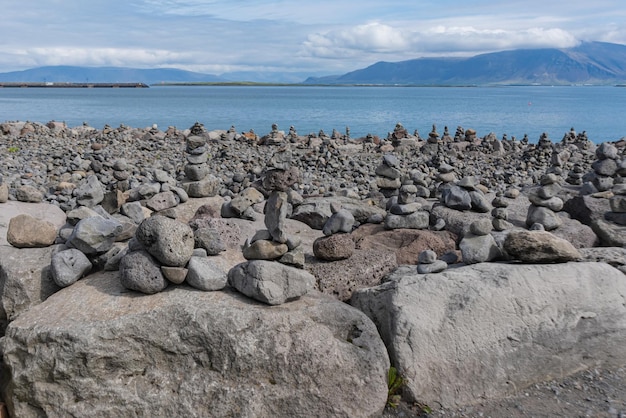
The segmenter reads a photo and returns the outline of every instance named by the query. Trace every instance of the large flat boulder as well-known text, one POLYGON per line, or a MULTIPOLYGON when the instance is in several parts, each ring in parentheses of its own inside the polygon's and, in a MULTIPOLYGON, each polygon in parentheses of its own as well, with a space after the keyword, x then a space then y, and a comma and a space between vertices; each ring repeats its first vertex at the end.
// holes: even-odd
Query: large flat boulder
POLYGON ((455 407, 477 403, 486 398, 500 398, 538 382, 563 377, 590 366, 603 363, 626 364, 626 276, 606 263, 570 263, 555 265, 533 265, 498 263, 483 263, 446 270, 441 274, 417 275, 413 267, 402 267, 392 274, 389 281, 377 287, 354 292, 351 302, 374 320, 388 349, 391 361, 407 381, 405 394, 411 399, 428 404, 455 407))
POLYGON ((386 375, 389 365, 386 350, 373 323, 358 310, 316 292, 291 303, 273 307, 258 303, 233 291, 203 292, 179 285, 151 296, 126 291, 120 284, 117 273, 98 273, 82 280, 50 297, 47 301, 22 314, 10 324, 0 347, 11 378, 4 397, 13 416, 24 418, 44 416, 119 416, 288 417, 376 417, 381 415, 387 399, 386 375))

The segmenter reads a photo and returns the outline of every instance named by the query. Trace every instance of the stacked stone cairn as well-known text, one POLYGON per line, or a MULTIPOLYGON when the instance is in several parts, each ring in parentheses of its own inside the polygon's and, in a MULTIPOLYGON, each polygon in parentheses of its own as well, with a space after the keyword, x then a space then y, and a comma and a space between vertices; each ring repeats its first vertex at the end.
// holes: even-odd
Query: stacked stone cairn
POLYGON ((439 273, 447 269, 447 264, 445 261, 437 259, 437 253, 432 250, 424 250, 418 255, 418 259, 417 274, 424 274, 439 273))
POLYGON ((422 209, 423 205, 419 202, 417 197, 418 187, 413 184, 411 179, 407 178, 401 186, 397 197, 390 198, 388 204, 388 212, 384 221, 385 228, 390 230, 397 229, 428 229, 430 220, 430 213, 422 209))
POLYGON ((191 197, 198 198, 216 196, 219 190, 219 179, 209 173, 209 169, 207 163, 209 157, 208 146, 201 124, 196 123, 191 130, 191 134, 187 137, 186 144, 186 157, 187 163, 184 168, 185 178, 182 183, 184 191, 191 197))
MULTIPOLYGON (((491 206, 487 200, 484 193, 478 188, 479 183, 477 178, 473 176, 468 176, 463 178, 455 184, 451 181, 445 183, 440 186, 441 192, 441 196, 440 200, 442 204, 449 208, 461 211, 470 210, 482 213, 486 213, 491 210, 491 206)), ((439 179, 452 180, 452 176, 448 176, 444 177, 440 175, 439 179)), ((447 164, 442 164, 447 171, 447 164)))
POLYGON ((491 233, 492 229, 492 222, 487 218, 482 218, 471 223, 469 230, 465 235, 459 244, 459 248, 461 251, 464 264, 472 264, 492 261, 501 257, 502 253, 491 233))
POLYGON ((326 261, 335 261, 347 259, 351 257, 355 250, 355 244, 350 234, 355 226, 355 219, 351 212, 342 208, 338 202, 331 202, 330 206, 332 214, 325 223, 323 229, 324 236, 315 240, 313 244, 313 251, 316 258, 326 261))
POLYGON ((292 157, 290 148, 280 148, 270 159, 263 181, 263 186, 270 194, 265 206, 265 230, 260 230, 243 245, 243 254, 247 261, 232 268, 227 275, 229 284, 243 294, 256 300, 271 305, 278 305, 298 298, 312 289, 315 283, 315 277, 304 270, 304 255, 300 239, 288 235, 286 228, 286 221, 288 210, 288 189, 299 180, 299 171, 289 165, 292 157))
POLYGON ((626 174, 626 160, 620 160, 617 148, 613 145, 605 142, 600 145, 596 150, 596 160, 592 164, 593 171, 583 177, 584 184, 580 194, 592 194, 598 192, 605 192, 611 190, 615 182, 614 176, 626 174))
POLYGON ((540 179, 540 186, 530 191, 529 195, 529 199, 531 203, 528 210, 526 221, 526 226, 531 227, 536 224, 541 224, 546 231, 550 231, 556 229, 562 225, 562 220, 557 213, 563 209, 564 203, 562 199, 557 196, 561 190, 561 186, 559 183, 559 177, 553 173, 544 174, 540 179))
POLYGON ((497 193, 495 198, 493 199, 491 203, 493 207, 491 214, 493 218, 492 223, 493 229, 497 231, 503 231, 514 228, 513 226, 508 220, 508 201, 504 198, 503 193, 497 193))
POLYGON ((389 154, 384 154, 383 156, 382 163, 375 169, 376 179, 376 184, 380 192, 387 198, 398 195, 398 189, 402 186, 401 177, 402 173, 399 169, 399 162, 396 156, 389 154))

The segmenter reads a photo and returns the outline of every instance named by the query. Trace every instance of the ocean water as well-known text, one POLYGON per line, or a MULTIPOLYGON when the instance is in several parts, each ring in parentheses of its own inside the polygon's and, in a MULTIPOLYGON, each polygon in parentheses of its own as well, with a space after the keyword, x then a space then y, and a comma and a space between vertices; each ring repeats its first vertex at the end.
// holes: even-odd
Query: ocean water
POLYGON ((116 127, 122 124, 135 127, 146 127, 156 124, 163 130, 172 125, 184 130, 199 120, 208 130, 235 128, 240 132, 252 130, 261 135, 270 132, 273 123, 286 132, 292 124, 301 135, 322 130, 329 134, 335 129, 343 133, 349 125, 351 137, 358 137, 370 134, 386 136, 399 121, 411 132, 416 130, 425 138, 435 123, 439 134, 447 126, 453 136, 457 126, 476 129, 480 137, 492 132, 501 138, 503 134, 520 139, 526 134, 533 143, 545 132, 554 141, 559 141, 572 126, 577 132, 586 131, 589 139, 595 142, 614 141, 626 136, 626 88, 607 86, 558 86, 456 87, 337 87, 297 86, 197 86, 190 87, 154 86, 147 89, 0 88, 0 121, 28 120, 45 123, 51 120, 64 121, 70 126, 77 126, 85 122, 100 129, 106 124, 116 127))

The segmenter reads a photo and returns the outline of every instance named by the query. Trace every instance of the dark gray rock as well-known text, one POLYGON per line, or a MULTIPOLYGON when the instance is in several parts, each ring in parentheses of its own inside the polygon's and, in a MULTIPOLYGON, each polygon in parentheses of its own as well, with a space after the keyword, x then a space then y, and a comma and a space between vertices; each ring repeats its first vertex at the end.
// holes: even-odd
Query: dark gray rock
POLYGON ((135 251, 128 254, 122 258, 119 268, 120 281, 123 286, 128 289, 138 291, 147 294, 153 294, 162 291, 167 287, 168 283, 161 271, 160 264, 147 251, 135 251))
POLYGON ((106 219, 100 216, 93 216, 82 220, 78 222, 68 240, 67 245, 75 248, 81 251, 87 255, 101 254, 107 252, 113 245, 118 235, 122 233, 123 229, 122 225, 117 221, 113 219, 106 219))
POLYGON ((104 200, 104 190, 103 186, 95 175, 90 175, 82 182, 79 185, 74 191, 74 195, 78 204, 81 205, 91 207, 98 205, 104 200))
POLYGON ((147 252, 153 256, 161 263, 167 266, 185 266, 192 254, 194 247, 194 235, 190 226, 179 221, 162 216, 152 216, 141 223, 136 232, 136 239, 143 245, 147 252))
POLYGON ((80 251, 76 249, 63 250, 52 255, 51 262, 51 271, 52 277, 56 284, 61 287, 66 287, 76 282, 91 270, 93 266, 87 257, 80 251))

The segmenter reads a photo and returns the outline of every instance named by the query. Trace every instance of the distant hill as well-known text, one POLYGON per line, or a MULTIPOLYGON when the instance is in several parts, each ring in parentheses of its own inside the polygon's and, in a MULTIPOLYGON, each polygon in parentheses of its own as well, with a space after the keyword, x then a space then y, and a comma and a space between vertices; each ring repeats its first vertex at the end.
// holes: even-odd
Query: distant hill
POLYGON ((140 69, 116 67, 87 67, 65 66, 47 66, 20 71, 0 73, 0 82, 59 82, 82 83, 88 82, 93 83, 134 83, 157 84, 163 82, 218 82, 225 81, 223 78, 213 75, 168 68, 156 69, 140 69))
POLYGON ((306 80, 305 84, 348 84, 417 85, 478 85, 497 84, 508 85, 523 84, 561 85, 578 84, 607 84, 622 83, 626 81, 626 45, 597 42, 585 42, 576 47, 563 49, 524 49, 484 54, 466 58, 422 58, 398 62, 379 62, 365 68, 342 75, 321 77, 311 77, 306 80))

